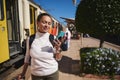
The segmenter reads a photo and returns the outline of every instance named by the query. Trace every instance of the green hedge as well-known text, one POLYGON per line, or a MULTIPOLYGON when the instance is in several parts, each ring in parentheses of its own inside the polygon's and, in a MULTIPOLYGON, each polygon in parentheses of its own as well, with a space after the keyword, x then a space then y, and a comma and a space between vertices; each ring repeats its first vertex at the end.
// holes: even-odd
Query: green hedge
POLYGON ((81 65, 81 69, 83 73, 88 73, 100 75, 112 75, 119 74, 120 72, 120 52, 110 49, 106 48, 83 48, 81 49, 80 49, 81 65))

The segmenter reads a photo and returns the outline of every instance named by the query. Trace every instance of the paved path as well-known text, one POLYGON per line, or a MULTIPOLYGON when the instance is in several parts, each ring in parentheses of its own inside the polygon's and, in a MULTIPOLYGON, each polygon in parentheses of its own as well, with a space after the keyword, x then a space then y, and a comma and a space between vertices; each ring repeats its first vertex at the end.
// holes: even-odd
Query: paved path
MULTIPOLYGON (((103 79, 87 78, 82 77, 78 76, 80 75, 80 64, 79 66, 80 62, 80 57, 79 52, 80 48, 85 47, 98 47, 99 45, 99 41, 93 38, 84 38, 80 40, 71 40, 70 47, 68 51, 66 51, 62 52, 63 56, 62 60, 59 62, 59 80, 103 80, 103 79)), ((17 70, 13 73, 8 76, 6 80, 11 80, 12 77, 15 76, 21 72, 22 68, 21 66, 21 68, 17 70)), ((105 43, 104 42, 104 47, 112 48, 118 50, 120 50, 120 46, 114 47, 116 46, 111 46, 111 44, 105 43)), ((26 76, 27 79, 25 80, 31 80, 30 73, 30 71, 29 68, 26 76)))

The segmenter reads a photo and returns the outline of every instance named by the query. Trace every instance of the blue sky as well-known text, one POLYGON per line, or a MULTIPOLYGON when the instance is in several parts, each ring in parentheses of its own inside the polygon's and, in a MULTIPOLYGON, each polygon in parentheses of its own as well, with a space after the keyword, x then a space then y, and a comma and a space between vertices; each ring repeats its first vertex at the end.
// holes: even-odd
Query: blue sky
MULTIPOLYGON (((64 19, 59 18, 61 17, 70 18, 75 18, 76 8, 76 6, 74 6, 72 0, 33 0, 38 4, 50 14, 59 21, 63 24, 65 24, 64 19)), ((76 0, 76 3, 79 4, 80 0, 76 0)))

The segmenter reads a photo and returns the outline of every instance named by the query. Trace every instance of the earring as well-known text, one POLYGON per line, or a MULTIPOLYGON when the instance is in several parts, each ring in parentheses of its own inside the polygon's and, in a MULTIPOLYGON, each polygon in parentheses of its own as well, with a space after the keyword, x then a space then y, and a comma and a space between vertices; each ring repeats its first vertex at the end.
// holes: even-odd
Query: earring
POLYGON ((38 30, 41 28, 37 27, 38 30))

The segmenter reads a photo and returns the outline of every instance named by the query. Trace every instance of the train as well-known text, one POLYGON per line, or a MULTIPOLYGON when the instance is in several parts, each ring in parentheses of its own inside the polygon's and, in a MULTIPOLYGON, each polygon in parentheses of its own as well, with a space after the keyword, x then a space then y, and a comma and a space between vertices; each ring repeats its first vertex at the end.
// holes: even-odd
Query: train
MULTIPOLYGON (((38 14, 43 13, 48 13, 47 11, 42 8, 42 7, 31 0, 0 0, 0 71, 1 71, 6 67, 11 66, 16 62, 24 58, 24 54, 22 52, 22 42, 26 39, 27 35, 26 34, 32 35, 33 34, 37 31, 36 24, 36 19, 38 15, 38 14)), ((59 21, 52 16, 53 22, 53 23, 50 29, 49 33, 55 35, 57 35, 60 30, 62 26, 59 21)))

